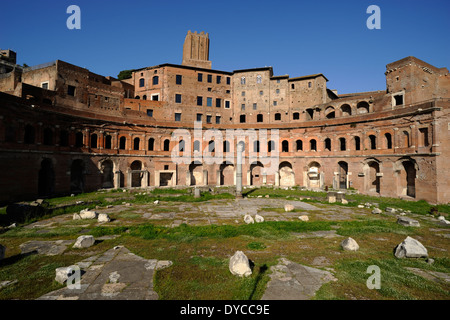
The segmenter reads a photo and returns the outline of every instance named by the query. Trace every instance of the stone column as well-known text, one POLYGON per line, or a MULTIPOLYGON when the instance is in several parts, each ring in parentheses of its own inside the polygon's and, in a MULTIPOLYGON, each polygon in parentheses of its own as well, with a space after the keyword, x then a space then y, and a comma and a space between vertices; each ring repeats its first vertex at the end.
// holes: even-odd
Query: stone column
POLYGON ((243 145, 238 143, 237 148, 237 153, 236 172, 236 198, 242 198, 242 159, 243 145))
POLYGON ((116 189, 120 188, 120 182, 121 184, 120 177, 121 176, 120 173, 122 172, 118 171, 115 171, 114 186, 115 190, 116 189))

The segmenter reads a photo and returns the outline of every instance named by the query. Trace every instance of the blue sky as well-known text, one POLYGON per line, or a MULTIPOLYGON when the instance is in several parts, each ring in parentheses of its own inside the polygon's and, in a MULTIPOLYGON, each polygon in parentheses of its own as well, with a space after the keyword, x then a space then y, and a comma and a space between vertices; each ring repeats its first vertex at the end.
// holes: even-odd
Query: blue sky
POLYGON ((336 1, 296 0, 259 1, 241 0, 222 1, 212 0, 207 1, 99 0, 43 0, 35 1, 15 0, 2 3, 2 15, 0 33, 0 48, 17 51, 19 64, 35 65, 59 59, 86 68, 98 74, 116 76, 120 70, 137 68, 167 63, 181 64, 183 41, 188 30, 209 32, 210 38, 210 57, 213 69, 228 71, 268 66, 273 66, 275 75, 288 74, 293 77, 317 73, 322 73, 329 79, 328 88, 344 93, 385 89, 385 68, 386 64, 411 55, 438 67, 450 67, 450 1, 382 0, 348 0, 336 1), (69 30, 66 26, 67 15, 66 10, 71 3, 81 7, 81 30, 69 30), (366 26, 366 21, 370 15, 366 13, 367 6, 377 4, 381 10, 381 30, 369 30, 366 26))

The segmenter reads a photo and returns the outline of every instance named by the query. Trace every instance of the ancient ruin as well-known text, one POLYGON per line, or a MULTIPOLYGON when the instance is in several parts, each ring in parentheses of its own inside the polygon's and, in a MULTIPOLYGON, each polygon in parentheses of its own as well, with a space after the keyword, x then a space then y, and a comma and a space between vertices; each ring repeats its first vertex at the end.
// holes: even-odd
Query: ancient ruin
POLYGON ((272 67, 227 71, 214 70, 209 59, 209 34, 189 31, 184 42, 182 65, 165 63, 132 71, 131 78, 121 80, 95 74, 86 69, 58 60, 30 67, 16 65, 16 52, 1 49, 0 70, 0 191, 1 202, 80 193, 105 188, 134 188, 152 186, 209 186, 236 185, 236 146, 239 141, 245 141, 241 178, 242 186, 301 186, 311 189, 343 189, 354 188, 365 194, 420 199, 433 203, 448 203, 450 199, 450 168, 446 164, 450 155, 449 138, 450 79, 448 69, 436 67, 411 56, 386 65, 386 87, 378 91, 342 94, 327 88, 327 79, 323 73, 293 77, 286 75, 274 75, 272 67), (245 136, 231 140, 194 136, 195 124, 204 130, 215 129, 224 134, 227 129, 241 129, 245 136), (245 133, 247 129, 278 129, 279 140, 262 139, 254 141, 245 133), (279 152, 279 161, 275 172, 267 174, 262 154, 268 155, 279 152), (190 151, 193 160, 188 163, 175 163, 171 157, 174 150, 183 153, 190 151), (203 160, 220 152, 232 159, 212 164, 203 160), (171 134, 177 129, 184 129, 192 135, 189 140, 178 139, 171 134), (251 161, 251 154, 261 155, 261 161, 251 161), (201 161, 194 158, 197 154, 204 155, 201 161))

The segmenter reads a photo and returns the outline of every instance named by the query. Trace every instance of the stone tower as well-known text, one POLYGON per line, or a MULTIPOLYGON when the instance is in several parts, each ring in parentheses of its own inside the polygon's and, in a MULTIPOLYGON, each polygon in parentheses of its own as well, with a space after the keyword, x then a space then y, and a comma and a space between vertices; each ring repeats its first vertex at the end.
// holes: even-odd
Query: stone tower
POLYGON ((199 34, 196 32, 193 33, 189 30, 186 36, 183 48, 183 56, 182 65, 211 69, 212 64, 209 60, 209 35, 207 32, 206 35, 203 31, 199 34))

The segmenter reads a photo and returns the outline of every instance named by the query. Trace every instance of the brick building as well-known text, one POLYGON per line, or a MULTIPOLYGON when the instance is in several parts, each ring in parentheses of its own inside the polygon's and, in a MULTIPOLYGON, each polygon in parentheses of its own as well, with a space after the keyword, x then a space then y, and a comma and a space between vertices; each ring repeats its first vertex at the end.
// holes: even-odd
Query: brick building
POLYGON ((245 142, 243 185, 302 186, 313 189, 331 187, 344 189, 352 187, 366 194, 421 199, 434 203, 448 203, 450 199, 450 169, 446 161, 450 156, 449 138, 450 82, 448 69, 435 67, 414 57, 408 57, 386 65, 386 90, 341 95, 327 88, 327 79, 323 73, 292 78, 288 75, 274 75, 271 67, 229 71, 214 70, 209 59, 209 34, 187 32, 181 65, 167 63, 132 71, 132 78, 124 80, 101 76, 84 69, 59 60, 45 64, 26 68, 16 65, 15 52, 2 50, 0 67, 0 202, 89 191, 104 188, 189 185, 235 185, 235 146, 240 140, 245 142), (276 170, 268 171, 264 160, 275 153, 277 157, 276 170), (184 162, 175 162, 172 154, 179 152, 187 157, 184 162), (174 134, 181 131, 186 134, 181 139, 174 134), (235 137, 226 136, 229 130, 237 133, 235 137), (275 139, 269 134, 276 131, 279 137, 275 139), (202 129, 199 137, 195 127, 202 129), (266 130, 269 137, 259 134, 266 130), (256 132, 256 138, 249 133, 256 132))

